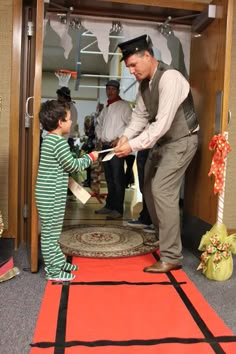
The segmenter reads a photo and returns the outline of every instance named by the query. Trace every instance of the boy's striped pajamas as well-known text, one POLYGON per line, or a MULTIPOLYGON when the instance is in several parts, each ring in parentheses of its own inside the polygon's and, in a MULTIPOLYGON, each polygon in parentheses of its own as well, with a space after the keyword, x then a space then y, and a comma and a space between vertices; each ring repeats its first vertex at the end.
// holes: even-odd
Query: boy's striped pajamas
POLYGON ((68 179, 69 173, 81 171, 85 169, 91 165, 92 160, 87 154, 80 158, 74 158, 64 137, 55 134, 49 133, 45 138, 42 145, 40 160, 35 192, 37 207, 41 222, 41 248, 47 276, 57 276, 65 265, 66 259, 58 243, 62 229, 65 211, 68 183, 68 179))

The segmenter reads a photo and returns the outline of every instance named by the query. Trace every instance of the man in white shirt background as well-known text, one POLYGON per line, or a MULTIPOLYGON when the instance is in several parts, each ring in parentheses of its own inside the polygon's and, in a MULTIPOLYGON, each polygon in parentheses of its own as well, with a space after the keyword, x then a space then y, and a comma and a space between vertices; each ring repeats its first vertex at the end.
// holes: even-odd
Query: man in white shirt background
MULTIPOLYGON (((115 80, 111 80, 106 83, 107 104, 100 113, 97 119, 97 124, 95 130, 98 141, 102 144, 102 150, 115 147, 119 139, 123 133, 130 120, 132 111, 129 103, 121 99, 119 95, 120 89, 119 81, 115 80)), ((107 185, 108 192, 105 206, 95 211, 98 214, 107 214, 107 219, 110 220, 122 218, 124 210, 125 184, 126 184, 124 166, 125 157, 119 158, 115 155, 112 159, 103 163, 104 172, 107 185)))

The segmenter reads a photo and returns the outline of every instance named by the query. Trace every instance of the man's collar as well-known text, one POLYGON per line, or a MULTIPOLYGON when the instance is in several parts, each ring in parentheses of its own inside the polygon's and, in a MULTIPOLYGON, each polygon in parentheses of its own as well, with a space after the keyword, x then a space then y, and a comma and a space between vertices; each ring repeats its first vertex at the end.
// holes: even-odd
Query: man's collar
POLYGON ((111 100, 107 100, 107 107, 111 104, 120 100, 122 100, 120 96, 117 97, 111 100))
POLYGON ((157 65, 150 80, 148 81, 151 83, 154 77, 158 67, 159 63, 157 60, 157 65))

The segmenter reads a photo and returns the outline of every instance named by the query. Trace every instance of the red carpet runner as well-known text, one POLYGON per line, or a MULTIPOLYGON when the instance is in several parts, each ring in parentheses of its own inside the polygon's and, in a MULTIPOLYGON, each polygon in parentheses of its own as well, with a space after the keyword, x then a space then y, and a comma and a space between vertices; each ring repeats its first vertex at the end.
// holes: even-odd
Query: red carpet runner
POLYGON ((232 354, 236 353, 236 338, 205 300, 182 270, 160 275, 144 273, 141 269, 154 262, 153 254, 142 256, 117 259, 102 259, 74 258, 73 263, 79 264, 80 270, 75 273, 78 277, 71 283, 59 284, 48 281, 38 320, 30 354, 146 354, 200 354, 223 353, 232 354))

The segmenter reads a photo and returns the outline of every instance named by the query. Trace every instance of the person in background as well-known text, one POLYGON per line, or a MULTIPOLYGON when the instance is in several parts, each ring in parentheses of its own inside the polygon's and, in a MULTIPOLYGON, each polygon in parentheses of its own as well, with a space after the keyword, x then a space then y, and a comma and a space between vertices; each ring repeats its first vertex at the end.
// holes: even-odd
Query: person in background
MULTIPOLYGON (((65 139, 67 140, 70 147, 70 152, 74 152, 78 149, 75 145, 75 141, 77 140, 79 134, 78 117, 78 113, 76 108, 75 103, 71 98, 71 92, 69 88, 65 86, 62 87, 56 91, 57 95, 57 98, 58 102, 63 103, 68 103, 70 107, 71 117, 72 122, 70 131, 68 134, 64 135, 65 139)), ((73 194, 70 190, 69 187, 67 191, 68 198, 73 198, 73 194)))
POLYGON ((151 148, 145 165, 144 188, 144 195, 152 221, 157 231, 157 237, 159 237, 160 260, 149 266, 144 268, 144 272, 159 273, 164 273, 181 268, 183 259, 180 229, 179 194, 184 174, 197 150, 198 142, 198 133, 199 127, 195 112, 189 83, 181 73, 161 61, 154 58, 152 42, 147 34, 117 45, 122 50, 122 59, 127 67, 140 83, 135 106, 130 123, 124 132, 115 149, 116 156, 123 158, 132 151, 138 151, 151 148))
POLYGON ((153 233, 155 233, 155 229, 153 224, 152 223, 150 215, 148 211, 147 204, 146 204, 143 190, 144 188, 144 173, 146 161, 149 153, 149 149, 145 149, 137 152, 137 166, 139 185, 140 192, 142 193, 142 209, 137 219, 128 220, 127 224, 132 227, 137 228, 143 228, 144 232, 153 233))
POLYGON ((64 86, 62 87, 56 91, 57 95, 58 102, 63 103, 68 103, 70 107, 72 124, 71 123, 71 128, 69 133, 65 135, 65 138, 68 139, 68 142, 71 147, 71 149, 74 145, 74 140, 78 137, 79 133, 78 120, 78 113, 76 108, 75 103, 71 98, 71 92, 69 88, 64 86))
MULTIPOLYGON (((115 147, 119 139, 122 135, 130 119, 132 110, 128 102, 121 99, 119 95, 120 89, 120 83, 116 80, 109 80, 106 85, 106 92, 108 99, 106 107, 104 107, 97 118, 97 122, 95 130, 99 145, 102 145, 103 150, 115 147)), ((107 185, 108 192, 105 206, 94 212, 98 214, 107 214, 107 219, 110 220, 122 218, 124 209, 125 183, 124 158, 119 158, 115 156, 112 159, 103 163, 104 172, 107 185)))
POLYGON ((125 184, 126 188, 130 188, 134 183, 135 182, 134 177, 133 167, 135 159, 135 155, 136 154, 132 153, 127 156, 126 155, 125 161, 126 165, 125 176, 125 184))
MULTIPOLYGON (((94 120, 92 117, 93 116, 86 116, 84 120, 84 131, 86 138, 86 140, 82 146, 81 149, 87 153, 93 152, 92 151, 94 150, 96 141, 95 135, 95 131, 94 120)), ((83 184, 84 187, 90 187, 91 185, 91 168, 90 166, 86 169, 87 173, 87 177, 83 184)))
POLYGON ((61 249, 58 242, 62 229, 65 211, 69 173, 77 172, 83 170, 92 164, 99 157, 96 151, 89 154, 85 154, 80 158, 75 158, 70 150, 68 143, 63 136, 70 133, 72 123, 69 103, 61 103, 55 100, 51 100, 42 103, 39 115, 40 122, 43 128, 48 132, 42 143, 41 152, 36 184, 35 192, 37 208, 41 223, 41 247, 47 279, 57 281, 72 281, 76 276, 69 271, 78 270, 77 266, 66 262, 66 258, 61 249))

